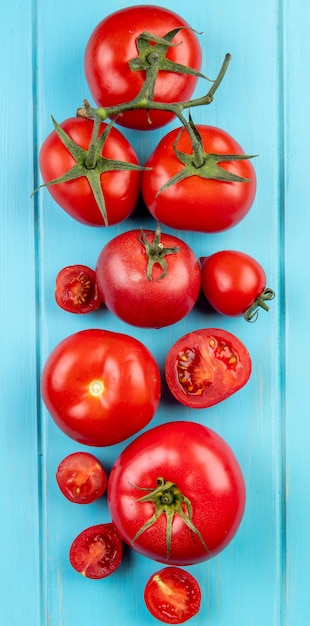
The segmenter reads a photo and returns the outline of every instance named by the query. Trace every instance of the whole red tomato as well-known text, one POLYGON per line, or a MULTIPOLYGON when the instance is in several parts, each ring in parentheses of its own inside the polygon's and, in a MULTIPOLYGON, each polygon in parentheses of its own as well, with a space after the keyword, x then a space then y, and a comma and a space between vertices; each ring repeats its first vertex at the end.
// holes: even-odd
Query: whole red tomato
POLYGON ((191 311, 198 297, 200 289, 200 264, 192 249, 184 242, 173 235, 161 233, 159 227, 154 231, 148 231, 134 230, 123 233, 108 242, 101 252, 97 261, 96 278, 99 290, 106 306, 117 316, 129 324, 142 327, 157 328, 170 325, 180 320, 191 311))
POLYGON ((178 402, 188 407, 195 408, 206 408, 214 405, 226 399, 243 387, 247 382, 250 376, 252 367, 250 355, 243 343, 233 334, 221 329, 208 328, 193 331, 185 335, 175 342, 167 354, 165 368, 165 374, 168 387, 178 402))
MULTIPOLYGON (((122 169, 117 171, 115 161, 132 164, 134 166, 139 166, 137 155, 128 140, 115 128, 111 128, 100 152, 105 159, 110 159, 103 166, 107 170, 102 173, 97 169, 103 165, 96 160, 96 167, 87 167, 86 161, 94 127, 94 121, 77 117, 68 119, 59 125, 62 129, 74 143, 70 152, 55 130, 45 139, 40 150, 39 160, 40 168, 43 179, 46 184, 53 180, 66 174, 80 161, 76 179, 46 186, 54 200, 72 217, 85 225, 96 226, 113 225, 126 219, 135 209, 139 197, 141 172, 137 169, 122 169), (105 207, 101 211, 90 184, 97 185, 97 194, 102 194, 105 207)), ((107 124, 101 123, 99 133, 107 129, 107 124)))
POLYGON ((238 224, 250 210, 256 194, 256 175, 251 162, 247 159, 221 161, 216 155, 244 155, 243 149, 227 132, 216 127, 197 125, 204 151, 202 167, 197 167, 191 162, 188 169, 190 175, 161 190, 173 177, 185 172, 184 160, 188 161, 193 153, 191 140, 188 132, 179 128, 170 131, 159 143, 147 161, 142 175, 142 194, 146 205, 152 215, 163 224, 176 229, 211 233, 226 230, 238 224), (220 180, 216 180, 212 177, 224 175, 228 172, 247 180, 247 182, 220 180), (177 155, 175 148, 181 153, 183 161, 177 155))
POLYGON ((41 383, 43 401, 55 422, 64 433, 80 443, 91 446, 106 446, 121 442, 147 425, 153 417, 159 405, 161 388, 160 373, 156 361, 148 349, 137 339, 124 334, 98 329, 90 329, 78 332, 67 337, 58 344, 50 354, 43 368, 41 383))
POLYGON ((172 565, 189 565, 207 560, 217 554, 226 547, 236 533, 243 515, 245 503, 245 485, 241 469, 231 448, 217 433, 195 422, 181 421, 167 423, 145 431, 124 449, 116 461, 111 471, 108 483, 108 501, 112 519, 124 541, 139 553, 154 560, 172 565))
POLYGON ((247 321, 252 321, 257 318, 259 307, 268 310, 267 300, 273 299, 274 293, 270 288, 266 288, 266 275, 262 266, 252 257, 244 252, 229 250, 222 250, 202 259, 202 291, 208 301, 217 312, 229 316, 238 316, 243 315, 247 321))
MULTIPOLYGON (((143 41, 142 64, 140 69, 131 70, 130 61, 137 63, 138 52, 137 41, 138 36, 145 32, 162 37, 176 28, 185 27, 173 37, 172 45, 168 47, 166 58, 170 61, 190 67, 198 71, 201 65, 201 49, 197 36, 184 19, 167 8, 143 5, 138 5, 119 10, 109 15, 100 22, 91 35, 87 44, 85 54, 85 73, 91 93, 97 105, 103 107, 129 102, 136 98, 144 84, 146 72, 143 68, 150 67, 150 55, 155 52, 154 42, 143 41)), ((198 76, 174 71, 169 71, 159 71, 156 80, 154 98, 157 102, 168 103, 188 100, 194 91, 198 76)), ((175 115, 167 111, 142 110, 138 109, 125 112, 117 118, 117 123, 132 128, 143 130, 155 129, 164 125, 171 121, 175 115)))

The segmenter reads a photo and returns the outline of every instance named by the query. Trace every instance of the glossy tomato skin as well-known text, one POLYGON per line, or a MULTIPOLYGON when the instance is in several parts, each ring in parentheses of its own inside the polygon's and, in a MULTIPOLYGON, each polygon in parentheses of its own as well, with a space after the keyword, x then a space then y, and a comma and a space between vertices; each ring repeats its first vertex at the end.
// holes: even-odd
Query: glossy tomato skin
POLYGON ((72 566, 75 570, 87 578, 94 579, 100 579, 105 578, 115 572, 121 564, 123 552, 123 544, 120 536, 115 527, 111 522, 104 524, 98 524, 84 529, 74 540, 71 545, 69 553, 69 559, 72 566))
MULTIPOLYGON (((97 105, 103 107, 129 102, 137 96, 144 83, 145 71, 131 71, 129 61, 138 55, 136 40, 139 35, 145 31, 162 37, 171 30, 183 26, 187 27, 174 36, 173 42, 180 45, 171 46, 166 56, 169 60, 200 70, 202 53, 198 39, 185 20, 170 10, 162 7, 142 5, 138 5, 116 11, 102 20, 92 33, 87 44, 85 54, 85 73, 91 93, 97 105)), ((189 99, 194 91, 198 77, 172 72, 159 72, 156 80, 154 100, 165 103, 189 99)), ((118 124, 131 128, 142 130, 152 130, 163 126, 172 120, 174 115, 166 111, 157 111, 133 110, 123 113, 117 120, 118 124)))
POLYGON ((198 409, 212 406, 226 399, 238 391, 247 383, 252 371, 252 364, 250 355, 244 344, 234 335, 223 329, 207 328, 193 331, 185 335, 175 342, 167 354, 165 366, 165 375, 168 387, 176 400, 185 406, 198 409))
MULTIPOLYGON (((224 168, 237 175, 251 180, 251 182, 225 182, 217 180, 204 179, 198 176, 192 176, 181 181, 158 193, 163 186, 184 167, 175 154, 174 145, 181 129, 179 128, 171 131, 161 140, 145 164, 151 170, 145 170, 142 175, 142 193, 145 204, 152 215, 164 225, 181 230, 211 233, 223 231, 231 228, 240 222, 248 213, 254 201, 256 190, 256 175, 251 160, 232 161, 219 164, 224 168)), ((244 154, 244 150, 226 131, 212 126, 196 125, 201 136, 205 152, 219 154, 244 154)), ((182 152, 192 154, 191 142, 187 132, 183 132, 177 143, 177 149, 182 152)))
POLYGON ((245 484, 240 466, 233 452, 226 442, 216 433, 210 429, 195 422, 171 422, 149 429, 140 435, 124 449, 116 461, 109 476, 108 487, 108 500, 111 516, 123 539, 138 552, 147 557, 171 565, 189 565, 207 560, 222 551, 233 538, 241 522, 245 505, 245 484), (159 476, 166 481, 172 481, 190 501, 192 509, 192 521, 201 534, 207 549, 198 536, 192 532, 177 514, 173 520, 170 556, 167 556, 166 535, 166 518, 163 514, 133 542, 133 538, 139 530, 154 515, 154 505, 150 502, 139 502, 139 498, 155 487, 159 476))
POLYGON ((227 250, 222 250, 202 259, 202 291, 207 300, 216 311, 224 315, 231 316, 238 316, 243 314, 255 301, 260 294, 262 294, 266 286, 266 275, 264 269, 254 258, 249 255, 239 251, 227 250))
POLYGON ((85 314, 97 310, 102 305, 102 299, 97 286, 95 271, 87 266, 79 264, 68 266, 61 269, 56 276, 55 287, 55 299, 58 306, 69 313, 80 314, 85 314))
MULTIPOLYGON (((99 290, 107 308, 126 323, 140 327, 157 328, 170 325, 180 320, 191 311, 197 301, 200 290, 200 264, 192 249, 184 242, 173 235, 161 233, 161 242, 165 248, 178 247, 180 251, 166 256, 167 268, 167 276, 160 278, 164 270, 157 264, 153 266, 151 281, 147 276, 147 267, 148 263, 144 246, 139 239, 142 231, 135 230, 124 233, 109 241, 98 256, 96 271, 96 278, 99 290)), ((155 232, 146 230, 144 234, 151 243, 155 232)))
POLYGON ((183 623, 198 613, 201 602, 201 591, 197 580, 186 570, 176 567, 165 567, 153 574, 147 582, 144 592, 144 599, 146 606, 152 615, 157 619, 165 623, 172 624, 179 624, 183 623))
POLYGON ((48 410, 58 427, 68 436, 82 444, 92 446, 106 446, 121 442, 147 425, 153 417, 159 405, 161 389, 160 373, 156 361, 148 349, 137 339, 124 334, 98 329, 88 329, 73 334, 65 338, 52 350, 43 368, 41 380, 42 397, 48 410))
MULTIPOLYGON (((140 189, 140 171, 111 171, 102 173, 100 178, 107 211, 108 225, 120 223, 129 217, 137 205, 140 189)), ((84 175, 75 180, 54 185, 47 187, 54 200, 75 220, 89 226, 104 227, 104 220, 101 214, 88 181, 84 175)), ((56 132, 52 131, 42 144, 39 157, 39 163, 42 176, 45 183, 61 176, 75 165, 75 160, 58 136, 56 132)), ((116 128, 112 128, 102 150, 102 155, 106 158, 128 162, 139 165, 137 155, 129 142, 116 128)), ((60 125, 73 141, 87 151, 90 143, 93 127, 93 121, 76 117, 65 120, 60 125)), ((106 124, 102 123, 100 133, 106 128, 106 124)))
POLYGON ((104 468, 98 459, 92 454, 88 452, 80 451, 68 455, 61 461, 57 469, 56 476, 57 483, 61 492, 70 502, 78 504, 89 504, 100 498, 105 492, 107 485, 107 474, 104 468))

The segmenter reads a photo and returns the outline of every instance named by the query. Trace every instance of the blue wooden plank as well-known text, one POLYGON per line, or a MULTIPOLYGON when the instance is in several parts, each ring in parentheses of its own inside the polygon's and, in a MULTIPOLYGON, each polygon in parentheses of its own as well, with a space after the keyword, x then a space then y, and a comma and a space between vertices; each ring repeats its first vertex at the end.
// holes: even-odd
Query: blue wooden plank
MULTIPOLYGON (((63 435, 53 423, 37 395, 40 371, 49 352, 63 337, 82 328, 97 326, 132 334, 149 346, 162 370, 167 347, 188 330, 215 325, 235 333, 248 346, 253 360, 253 372, 247 387, 220 405, 197 413, 175 404, 165 391, 153 425, 171 419, 197 419, 219 432, 235 450, 243 470, 248 490, 245 517, 236 538, 222 554, 207 563, 190 568, 202 587, 203 601, 200 613, 190 622, 195 625, 259 626, 263 623, 279 626, 303 624, 309 612, 306 570, 309 560, 308 502, 304 494, 308 463, 305 411, 306 401, 300 370, 306 370, 306 349, 292 361, 297 346, 304 346, 305 321, 301 319, 298 296, 301 264, 307 253, 307 196, 298 174, 307 175, 303 149, 307 131, 308 93, 298 100, 294 98, 306 73, 306 29, 310 10, 305 1, 296 6, 289 0, 263 0, 260 4, 242 1, 209 3, 169 1, 168 5, 200 32, 206 74, 215 76, 226 52, 232 53, 232 62, 212 106, 194 111, 195 122, 219 125, 236 137, 246 151, 260 154, 255 163, 259 187, 254 205, 246 219, 232 230, 214 236, 177 232, 201 256, 226 247, 245 250, 265 266, 269 284, 278 293, 268 315, 262 314, 256 325, 207 313, 200 306, 175 326, 153 332, 129 327, 104 310, 84 317, 67 314, 56 307, 53 290, 56 273, 66 264, 85 263, 94 267, 103 243, 121 231, 154 223, 148 215, 133 215, 126 223, 106 229, 93 229, 82 226, 66 215, 43 189, 32 202, 28 195, 39 178, 36 155, 34 181, 32 172, 33 152, 51 130, 51 113, 59 121, 73 115, 85 96, 91 100, 83 70, 84 47, 93 28, 109 12, 129 5, 125 0, 114 1, 111 7, 89 0, 85 11, 71 0, 21 3, 13 0, 0 23, 3 61, 1 115, 3 147, 7 157, 0 186, 4 217, 0 249, 6 297, 1 318, 1 470, 7 481, 1 485, 6 514, 1 519, 1 555, 6 568, 6 583, 1 590, 1 618, 12 626, 20 625, 25 615, 30 626, 73 626, 104 621, 111 626, 121 623, 141 625, 155 623, 143 607, 144 582, 159 565, 128 551, 122 568, 111 578, 97 582, 84 579, 71 569, 67 555, 72 539, 86 526, 110 519, 105 499, 87 507, 75 507, 61 497, 55 482, 55 471, 62 457, 81 447, 63 435), (18 185, 12 183, 13 163, 23 172, 18 185), (9 145, 11 135, 19 140, 13 151, 9 145), (20 116, 21 93, 24 116, 20 116)), ((168 128, 142 135, 124 130, 143 162, 168 128)), ((123 445, 94 451, 109 468, 123 445)), ((202 94, 205 87, 200 81, 195 95, 202 94)))
POLYGON ((1 41, 0 59, 1 103, 0 128, 2 158, 0 182, 1 211, 0 248, 2 285, 0 337, 1 352, 0 363, 0 401, 1 405, 0 436, 1 507, 0 548, 2 567, 2 581, 0 593, 1 621, 6 624, 21 624, 26 620, 29 625, 34 626, 40 623, 40 545, 38 491, 38 471, 39 457, 37 411, 36 326, 35 227, 35 219, 30 194, 33 187, 33 149, 32 58, 33 54, 32 35, 32 2, 19 3, 13 0, 8 6, 1 5, 0 33, 1 41))

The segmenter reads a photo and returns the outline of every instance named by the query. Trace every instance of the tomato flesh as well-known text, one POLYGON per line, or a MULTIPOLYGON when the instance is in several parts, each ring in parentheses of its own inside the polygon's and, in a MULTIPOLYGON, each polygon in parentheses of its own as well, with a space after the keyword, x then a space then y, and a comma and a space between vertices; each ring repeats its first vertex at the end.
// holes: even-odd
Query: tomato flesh
POLYGON ((107 486, 107 475, 105 470, 99 460, 93 455, 87 452, 75 452, 64 458, 59 465, 56 474, 56 480, 59 487, 64 496, 71 502, 81 504, 88 504, 93 502, 101 497, 105 491, 107 486))
POLYGON ((97 284, 95 271, 87 266, 83 265, 74 265, 62 268, 58 273, 56 277, 55 294, 55 299, 59 307, 68 312, 79 314, 85 314, 98 309, 102 303, 102 298, 99 292, 97 284))
POLYGON ((69 553, 70 563, 75 570, 87 578, 96 579, 104 578, 110 575, 120 566, 122 559, 122 541, 115 527, 112 523, 94 525, 85 529, 75 538, 71 545, 69 553))
POLYGON ((145 586, 144 595, 145 604, 152 615, 159 620, 168 624, 179 624, 183 623, 198 613, 201 602, 201 591, 198 582, 188 571, 175 567, 165 567, 152 575, 145 586))
POLYGON ((193 408, 207 408, 225 399, 243 387, 249 379, 251 372, 251 360, 248 351, 239 339, 230 333, 219 329, 201 329, 188 334, 178 340, 169 350, 166 360, 165 373, 168 386, 173 395, 180 403, 193 408))

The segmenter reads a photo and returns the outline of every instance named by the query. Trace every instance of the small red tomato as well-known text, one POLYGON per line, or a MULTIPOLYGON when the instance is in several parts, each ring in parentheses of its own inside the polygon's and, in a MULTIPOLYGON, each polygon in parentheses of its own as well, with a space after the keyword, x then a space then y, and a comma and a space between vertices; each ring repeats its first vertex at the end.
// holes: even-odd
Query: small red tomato
POLYGON ((147 608, 154 617, 163 622, 169 624, 179 624, 183 623, 198 613, 201 602, 201 591, 197 580, 187 571, 177 567, 165 567, 152 575, 145 586, 144 595, 144 600, 147 608))
POLYGON ((159 328, 173 324, 185 317, 193 308, 198 298, 200 290, 200 264, 192 249, 183 241, 171 234, 161 233, 158 225, 156 231, 145 231, 134 230, 120 234, 105 245, 98 258, 96 272, 97 284, 105 304, 110 311, 127 323, 136 326, 150 328, 159 328))
POLYGON ((56 276, 55 297, 58 306, 67 312, 79 314, 85 314, 98 309, 102 303, 102 299, 96 281, 96 275, 95 271, 87 266, 78 264, 62 268, 56 276))
POLYGON ((223 250, 201 259, 202 277, 202 291, 207 300, 216 311, 226 316, 238 316, 243 315, 247 321, 253 321, 257 319, 259 307, 269 311, 266 301, 273 299, 275 294, 270 288, 266 288, 266 275, 262 266, 252 257, 240 251, 223 250))
POLYGON ((69 557, 72 567, 78 572, 88 578, 95 579, 105 578, 111 574, 120 566, 122 559, 122 540, 113 523, 105 523, 92 526, 82 531, 74 540, 70 548, 69 557))
POLYGON ((229 397, 243 387, 249 379, 251 372, 251 359, 248 351, 242 342, 234 335, 221 329, 209 328, 194 331, 183 336, 171 347, 166 358, 165 373, 167 384, 174 397, 183 405, 193 408, 206 408, 214 405, 229 397))
POLYGON ((71 502, 79 504, 89 504, 100 498, 106 490, 107 484, 107 473, 98 459, 90 453, 82 451, 73 453, 64 458, 59 465, 56 474, 56 481, 63 495, 71 502))

